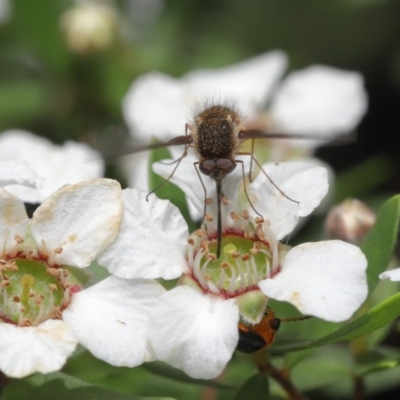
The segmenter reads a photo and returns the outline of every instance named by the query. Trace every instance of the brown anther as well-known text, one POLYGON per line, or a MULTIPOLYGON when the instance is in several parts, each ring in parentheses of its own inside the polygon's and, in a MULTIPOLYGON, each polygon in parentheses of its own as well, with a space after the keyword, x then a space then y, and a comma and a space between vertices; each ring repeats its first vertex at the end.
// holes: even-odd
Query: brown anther
POLYGON ((221 198, 221 203, 224 205, 228 205, 229 202, 228 201, 227 197, 224 195, 222 195, 221 198))
POLYGON ((194 246, 195 243, 193 239, 191 238, 190 237, 187 241, 188 244, 192 246, 194 246))
POLYGON ((62 273, 64 277, 67 277, 69 274, 68 270, 64 269, 62 269, 62 273))
POLYGON ((10 271, 14 272, 18 271, 18 267, 15 261, 14 262, 13 261, 9 267, 10 271))
POLYGON ((239 252, 235 252, 231 254, 232 258, 236 259, 240 257, 240 253, 239 252))
POLYGON ((249 218, 249 214, 247 210, 244 210, 242 213, 242 217, 246 220, 250 219, 249 218))
POLYGON ((215 256, 217 255, 213 253, 209 253, 207 256, 207 258, 208 260, 213 261, 218 257, 215 256))
POLYGON ((10 286, 11 282, 10 284, 10 281, 4 280, 1 282, 1 284, 3 287, 7 287, 10 286))
POLYGON ((250 255, 248 254, 243 254, 242 256, 242 260, 245 261, 249 260, 250 259, 250 255))
POLYGON ((226 269, 230 268, 230 264, 227 262, 222 262, 220 265, 221 268, 226 269))
POLYGON ((264 222, 264 218, 260 217, 261 216, 257 216, 255 219, 255 221, 258 225, 259 224, 264 222))
POLYGON ((211 222, 215 219, 214 218, 211 214, 206 214, 205 213, 204 218, 207 222, 211 222))
POLYGON ((35 300, 35 304, 37 305, 41 305, 43 302, 43 298, 39 297, 36 297, 35 300))
POLYGON ((49 290, 53 292, 57 290, 58 289, 56 284, 49 284, 48 286, 49 290))
POLYGON ((7 260, 3 259, 0 259, 0 267, 2 265, 6 265, 7 264, 7 260))
POLYGON ((32 321, 30 319, 26 318, 24 318, 23 321, 23 326, 28 327, 32 325, 32 321))
POLYGON ((260 240, 265 240, 265 233, 263 231, 262 226, 260 223, 258 226, 257 224, 256 233, 257 235, 260 240))
POLYGON ((20 297, 16 295, 14 296, 13 297, 13 301, 17 303, 20 302, 20 297))
POLYGON ((206 204, 209 205, 213 204, 213 202, 214 202, 212 198, 206 198, 205 201, 206 204))
POLYGON ((210 243, 206 242, 202 242, 200 245, 200 248, 205 252, 207 252, 209 250, 208 245, 210 243))
POLYGON ((61 254, 63 252, 63 248, 62 247, 58 247, 54 249, 53 252, 57 254, 61 254))
POLYGON ((206 232, 204 230, 200 229, 199 229, 195 231, 194 232, 194 233, 197 237, 202 238, 204 238, 206 236, 206 232))
POLYGON ((49 267, 48 269, 47 267, 46 273, 52 276, 57 277, 60 275, 60 271, 56 268, 49 267))
POLYGON ((235 221, 239 221, 240 220, 240 216, 235 212, 233 210, 230 214, 231 218, 235 221))
POLYGON ((34 292, 30 292, 29 295, 30 298, 32 298, 36 295, 35 294, 34 292))
POLYGON ((15 235, 14 238, 15 241, 20 244, 24 242, 24 240, 21 236, 17 235, 15 235))

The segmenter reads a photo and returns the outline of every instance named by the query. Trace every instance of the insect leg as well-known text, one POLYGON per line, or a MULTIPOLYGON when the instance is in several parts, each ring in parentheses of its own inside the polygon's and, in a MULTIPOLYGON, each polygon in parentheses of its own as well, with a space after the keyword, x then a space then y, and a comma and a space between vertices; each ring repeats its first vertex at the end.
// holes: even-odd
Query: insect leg
POLYGON ((155 192, 161 188, 163 186, 171 179, 175 172, 178 167, 183 159, 187 154, 187 150, 189 146, 189 144, 187 144, 186 143, 185 148, 181 156, 181 157, 178 158, 177 161, 176 165, 170 175, 159 185, 154 189, 149 192, 146 196, 146 201, 148 201, 148 199, 149 195, 155 192))
MULTIPOLYGON (((242 152, 240 152, 239 155, 250 155, 252 160, 253 160, 260 169, 260 170, 267 178, 272 185, 285 197, 289 200, 298 204, 300 204, 300 202, 293 199, 287 195, 276 185, 272 179, 265 171, 257 160, 252 153, 242 152)), ((240 162, 242 161, 236 160, 236 162, 240 162)))
POLYGON ((263 219, 263 216, 256 210, 251 201, 247 191, 245 177, 244 165, 243 161, 239 160, 235 160, 235 162, 240 163, 242 167, 242 175, 244 192, 249 203, 254 212, 261 218, 263 219))

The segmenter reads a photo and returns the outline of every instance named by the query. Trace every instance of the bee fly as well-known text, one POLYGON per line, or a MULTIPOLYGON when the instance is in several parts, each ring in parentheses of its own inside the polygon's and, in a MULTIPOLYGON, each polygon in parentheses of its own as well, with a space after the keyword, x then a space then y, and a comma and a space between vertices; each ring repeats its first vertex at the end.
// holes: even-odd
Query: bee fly
MULTIPOLYGON (((205 186, 201 177, 200 172, 214 180, 216 184, 217 199, 217 259, 220 255, 222 231, 221 218, 222 180, 235 169, 240 162, 244 181, 245 174, 243 161, 235 158, 239 155, 249 155, 251 159, 249 178, 251 182, 252 161, 256 164, 276 189, 285 197, 291 201, 299 203, 290 198, 277 187, 253 155, 254 139, 264 139, 279 138, 283 139, 294 138, 305 138, 305 135, 291 135, 280 133, 269 133, 253 129, 244 129, 240 114, 234 108, 223 105, 212 105, 197 113, 192 124, 187 123, 185 127, 185 135, 178 136, 164 143, 159 143, 134 149, 133 152, 148 150, 164 147, 181 145, 185 146, 183 153, 177 160, 172 162, 176 164, 171 173, 163 183, 147 194, 149 195, 157 190, 171 179, 179 165, 187 154, 188 148, 192 147, 197 155, 198 161, 193 163, 205 193, 205 202, 203 220, 206 214, 207 195, 205 186), (241 152, 240 147, 247 140, 252 140, 251 152, 241 152)), ((244 191, 250 205, 256 214, 263 218, 253 207, 244 184, 244 191)), ((315 135, 306 138, 318 139, 315 135)))

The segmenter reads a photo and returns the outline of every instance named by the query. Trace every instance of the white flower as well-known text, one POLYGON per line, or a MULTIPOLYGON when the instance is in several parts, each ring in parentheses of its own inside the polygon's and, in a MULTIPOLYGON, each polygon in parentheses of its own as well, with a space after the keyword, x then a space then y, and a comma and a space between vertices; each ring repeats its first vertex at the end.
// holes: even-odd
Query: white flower
MULTIPOLYGON (((354 130, 367 110, 367 98, 363 85, 363 78, 359 73, 346 71, 324 66, 315 65, 300 71, 290 73, 280 84, 279 82, 286 68, 287 58, 282 51, 273 51, 225 68, 210 70, 196 70, 176 79, 161 73, 154 72, 141 76, 132 84, 123 101, 123 111, 125 119, 133 135, 140 141, 149 143, 151 136, 165 141, 175 136, 184 134, 185 123, 190 122, 197 104, 206 102, 215 104, 222 103, 226 104, 235 103, 246 116, 244 123, 250 128, 255 128, 270 132, 280 132, 292 134, 315 134, 322 138, 317 142, 309 140, 294 141, 295 148, 288 141, 276 140, 269 141, 269 149, 265 148, 256 153, 260 161, 265 162, 267 153, 269 161, 280 161, 309 156, 314 148, 323 141, 332 140, 335 135, 348 133, 354 130), (269 107, 265 110, 268 101, 269 107)), ((147 189, 145 156, 141 156, 134 168, 129 167, 131 185, 147 189)), ((183 150, 170 148, 174 156, 179 156, 183 150)), ((258 141, 258 147, 264 147, 260 143, 268 141, 258 141)))
MULTIPOLYGON (((238 340, 238 322, 254 325, 260 322, 269 298, 289 302, 305 314, 336 322, 343 321, 351 317, 367 296, 366 259, 358 247, 339 241, 329 241, 303 244, 290 249, 277 242, 291 232, 300 218, 309 214, 317 206, 328 190, 326 169, 314 165, 301 163, 263 164, 265 171, 276 186, 272 185, 262 172, 249 187, 249 196, 256 211, 250 209, 240 213, 236 209, 238 188, 242 179, 242 171, 234 171, 223 180, 222 249, 220 259, 215 258, 216 240, 216 219, 206 219, 207 231, 197 231, 189 238, 186 258, 189 271, 181 277, 181 285, 162 295, 150 318, 150 342, 157 358, 167 362, 196 378, 212 378, 221 373, 236 347, 238 340), (257 215, 262 214, 263 222, 257 215)), ((171 179, 180 187, 202 212, 204 205, 204 191, 190 171, 193 167, 188 156, 171 179)), ((203 179, 208 196, 214 203, 207 205, 207 213, 216 217, 215 182, 209 179, 203 179)), ((157 173, 167 177, 174 166, 158 163, 153 166, 157 173)), ((166 270, 174 264, 166 252, 163 258, 166 270)))
POLYGON ((87 266, 117 238, 123 213, 122 193, 118 182, 106 179, 97 179, 73 185, 66 185, 44 200, 30 220, 27 216, 22 201, 5 190, 0 188, 0 236, 2 243, 1 265, 0 340, 0 370, 8 376, 20 378, 36 372, 48 373, 60 369, 79 342, 86 346, 94 355, 113 364, 135 366, 152 357, 145 348, 148 315, 156 300, 165 291, 156 281, 126 280, 112 276, 86 289, 87 274, 80 269, 87 266))
POLYGON ((0 161, 16 160, 25 163, 39 179, 37 189, 33 187, 26 187, 23 182, 14 182, 19 184, 5 187, 8 191, 14 194, 27 203, 36 203, 41 202, 57 189, 66 184, 73 184, 86 180, 100 177, 103 175, 104 165, 100 154, 95 151, 85 144, 69 141, 62 146, 58 146, 45 139, 25 131, 16 130, 12 130, 4 132, 0 136, 0 161))

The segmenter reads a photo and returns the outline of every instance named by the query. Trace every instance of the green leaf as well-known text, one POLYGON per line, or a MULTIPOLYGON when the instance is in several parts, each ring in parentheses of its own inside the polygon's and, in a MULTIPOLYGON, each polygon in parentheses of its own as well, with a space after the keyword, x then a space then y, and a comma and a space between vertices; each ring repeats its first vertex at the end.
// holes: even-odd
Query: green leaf
POLYGON ((376 221, 373 227, 360 247, 368 259, 368 267, 367 271, 369 292, 372 292, 379 280, 379 274, 383 272, 387 267, 392 257, 397 239, 400 219, 400 195, 396 195, 385 202, 378 213, 376 221))
POLYGON ((247 399, 256 400, 266 400, 270 399, 269 379, 267 375, 258 373, 248 379, 235 395, 232 400, 249 400, 247 399))
POLYGON ((59 372, 46 375, 36 374, 22 380, 14 380, 6 386, 2 394, 1 400, 11 400, 32 399, 51 400, 55 399, 60 400, 80 400, 84 399, 97 400, 145 400, 156 399, 169 400, 172 398, 162 397, 144 397, 122 394, 113 391, 102 387, 92 385, 78 379, 59 372))
POLYGON ((362 376, 366 376, 372 373, 379 371, 396 368, 400 366, 400 355, 398 349, 391 348, 391 355, 382 354, 377 351, 369 352, 364 354, 357 359, 357 375, 362 376))
POLYGON ((194 384, 204 386, 213 387, 218 389, 222 389, 235 390, 236 387, 222 383, 217 381, 209 380, 198 379, 194 379, 190 377, 181 371, 177 369, 171 367, 166 364, 162 363, 152 362, 154 363, 144 363, 141 367, 155 374, 177 381, 185 383, 194 384))
POLYGON ((270 350, 272 354, 309 349, 322 346, 331 343, 355 339, 368 334, 390 323, 400 315, 400 293, 397 294, 389 298, 371 309, 360 317, 354 320, 348 324, 329 334, 317 340, 311 341, 307 343, 293 346, 275 346, 270 350))

